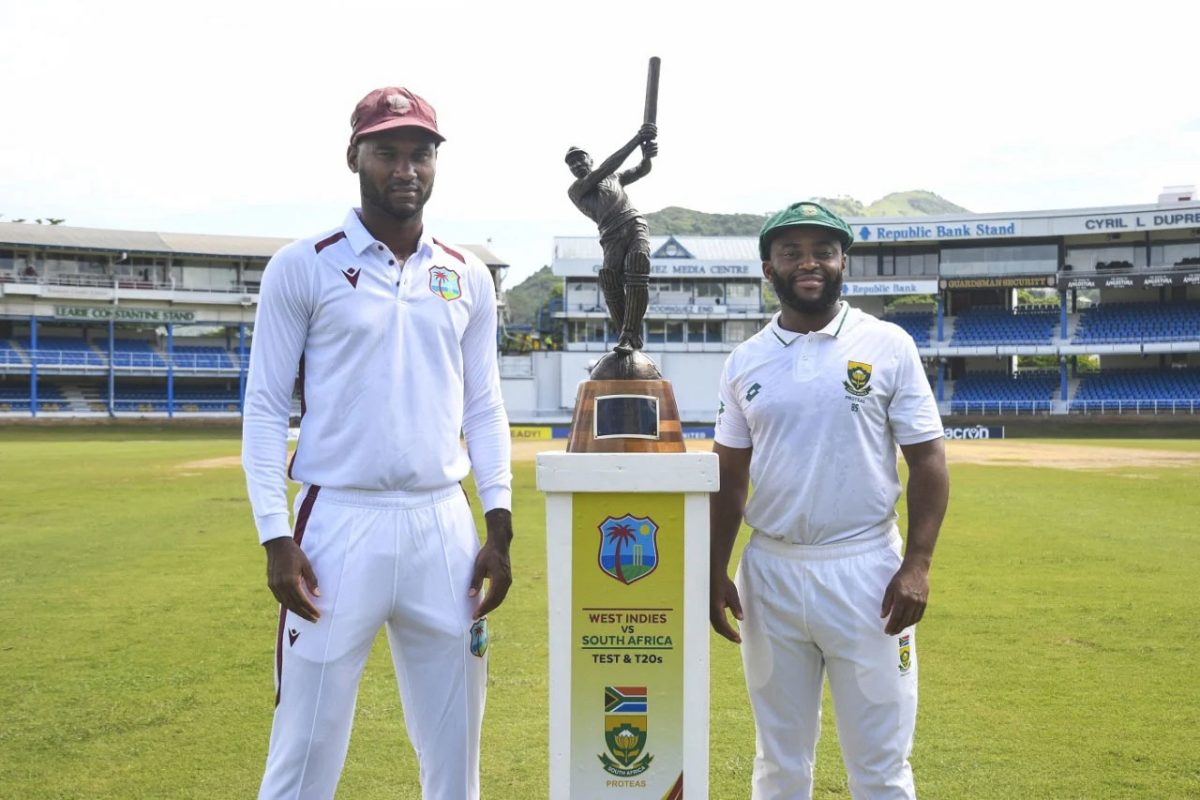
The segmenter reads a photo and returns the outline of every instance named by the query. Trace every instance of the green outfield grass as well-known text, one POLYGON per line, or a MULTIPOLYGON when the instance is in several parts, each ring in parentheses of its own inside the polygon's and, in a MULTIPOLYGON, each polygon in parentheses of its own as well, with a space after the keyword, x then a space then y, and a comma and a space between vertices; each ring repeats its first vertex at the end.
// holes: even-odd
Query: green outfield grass
MULTIPOLYGON (((266 751, 273 701, 272 668, 277 609, 264 585, 264 557, 254 537, 239 466, 183 466, 238 454, 236 432, 115 428, 0 429, 0 798, 243 798, 255 795, 266 751)), ((921 709, 913 761, 922 798, 1200 798, 1200 654, 1195 597, 1200 562, 1200 467, 1075 470, 958 464, 952 467, 952 503, 935 563, 930 611, 920 629, 921 709)), ((490 689, 484 735, 483 786, 487 798, 531 800, 547 797, 546 576, 543 499, 535 490, 532 462, 516 464, 514 586, 507 603, 491 618, 490 689)), ((418 798, 414 759, 405 736, 385 641, 379 641, 366 670, 340 798, 418 798)), ((755 744, 737 649, 713 638, 710 778, 714 800, 746 799, 755 744)), ((848 798, 829 708, 817 768, 817 798, 848 798)), ((1200 452, 1200 441, 1138 441, 1132 446, 1200 452)))

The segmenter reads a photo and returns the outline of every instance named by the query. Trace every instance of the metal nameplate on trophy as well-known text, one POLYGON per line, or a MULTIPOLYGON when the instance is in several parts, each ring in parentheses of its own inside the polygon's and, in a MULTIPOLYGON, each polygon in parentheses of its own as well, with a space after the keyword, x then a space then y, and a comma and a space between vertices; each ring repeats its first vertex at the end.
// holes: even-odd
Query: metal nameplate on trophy
POLYGON ((624 394, 596 396, 594 401, 593 426, 593 435, 595 439, 658 439, 660 419, 658 398, 644 395, 624 394))

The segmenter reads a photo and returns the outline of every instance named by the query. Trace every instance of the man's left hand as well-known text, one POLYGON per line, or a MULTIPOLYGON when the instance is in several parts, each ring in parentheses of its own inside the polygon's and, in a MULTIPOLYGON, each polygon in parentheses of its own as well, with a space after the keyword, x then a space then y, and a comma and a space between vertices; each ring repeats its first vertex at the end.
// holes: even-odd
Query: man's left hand
POLYGON ((896 635, 906 628, 919 622, 923 617, 927 602, 929 588, 928 577, 928 569, 917 565, 902 563, 888 585, 883 598, 880 617, 888 619, 884 632, 889 635, 896 635))
POLYGON ((493 509, 485 514, 487 529, 487 538, 476 557, 473 576, 467 596, 474 598, 479 596, 486 578, 489 583, 488 588, 473 615, 474 619, 480 619, 498 607, 504 600, 512 582, 509 548, 513 536, 510 510, 504 509, 493 509))
POLYGON ((643 144, 655 140, 657 136, 657 126, 653 123, 644 123, 639 130, 639 137, 643 144))

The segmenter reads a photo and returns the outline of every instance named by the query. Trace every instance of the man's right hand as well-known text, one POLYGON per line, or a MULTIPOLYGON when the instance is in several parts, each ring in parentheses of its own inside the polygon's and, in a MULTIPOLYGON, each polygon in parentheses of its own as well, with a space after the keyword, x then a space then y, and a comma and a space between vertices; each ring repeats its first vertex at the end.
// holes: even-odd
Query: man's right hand
POLYGON ((267 572, 268 586, 275 597, 283 607, 310 622, 316 622, 321 614, 310 598, 320 596, 317 579, 308 559, 298 544, 290 537, 281 537, 265 541, 264 546, 267 553, 267 572))
POLYGON ((736 644, 741 644, 740 632, 730 624, 726 615, 726 608, 732 613, 734 618, 740 622, 744 619, 738 592, 734 583, 726 574, 713 576, 710 586, 710 621, 715 631, 722 636, 736 644))

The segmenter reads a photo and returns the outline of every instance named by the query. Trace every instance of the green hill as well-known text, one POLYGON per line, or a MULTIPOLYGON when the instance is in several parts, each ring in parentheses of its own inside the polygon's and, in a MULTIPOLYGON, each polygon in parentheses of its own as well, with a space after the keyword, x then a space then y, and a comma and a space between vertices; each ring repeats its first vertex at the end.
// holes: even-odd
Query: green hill
MULTIPOLYGON (((645 214, 651 234, 661 234, 724 236, 756 236, 768 214, 714 214, 678 207, 668 207, 659 211, 645 214)), ((968 210, 929 191, 915 190, 889 194, 867 205, 852 197, 844 196, 834 198, 814 197, 813 200, 844 216, 891 217, 905 217, 964 212, 968 210)))
POLYGON ((891 193, 867 206, 863 215, 871 217, 918 216, 957 213, 970 213, 967 209, 949 201, 933 192, 921 190, 891 193))
POLYGON ((700 235, 709 236, 735 236, 756 235, 767 215, 751 214, 712 214, 679 207, 669 207, 645 215, 652 234, 700 235))
MULTIPOLYGON (((545 266, 519 284, 505 291, 506 311, 506 321, 511 325, 536 325, 538 321, 538 310, 554 297, 562 297, 562 279, 553 275, 549 266, 545 266)), ((552 331, 553 327, 548 319, 542 319, 542 327, 552 331)))

